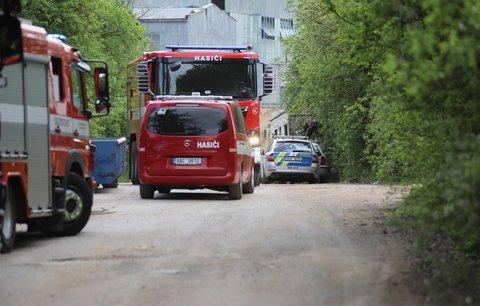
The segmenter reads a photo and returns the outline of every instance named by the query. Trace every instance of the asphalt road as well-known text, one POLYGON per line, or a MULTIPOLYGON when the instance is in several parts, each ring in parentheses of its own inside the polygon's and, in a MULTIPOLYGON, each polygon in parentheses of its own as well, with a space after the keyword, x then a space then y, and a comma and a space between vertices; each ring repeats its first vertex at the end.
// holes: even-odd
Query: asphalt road
POLYGON ((122 184, 116 189, 100 189, 94 196, 94 211, 85 229, 75 237, 51 238, 35 233, 27 233, 20 226, 16 246, 12 253, 0 255, 0 305, 265 305, 417 305, 421 303, 410 278, 409 244, 400 233, 392 232, 384 223, 385 212, 396 204, 395 197, 389 196, 389 187, 374 185, 323 184, 275 184, 258 186, 253 195, 244 195, 242 200, 232 201, 224 194, 212 191, 174 191, 167 195, 156 194, 153 200, 140 200, 138 186, 122 184))

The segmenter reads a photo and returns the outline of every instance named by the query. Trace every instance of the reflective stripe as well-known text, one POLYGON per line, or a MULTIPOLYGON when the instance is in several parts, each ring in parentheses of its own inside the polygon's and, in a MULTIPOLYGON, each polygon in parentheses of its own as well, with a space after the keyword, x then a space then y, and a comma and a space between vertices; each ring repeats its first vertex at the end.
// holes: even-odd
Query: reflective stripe
POLYGON ((72 135, 77 138, 84 139, 89 139, 90 133, 90 128, 88 122, 88 121, 83 120, 73 119, 72 124, 73 131, 72 129, 72 135), (76 133, 78 135, 75 135, 75 131, 76 133))
POLYGON ((56 115, 50 115, 50 133, 55 135, 59 135, 78 138, 81 139, 90 139, 90 128, 87 120, 74 119, 66 116, 56 115))
POLYGON ((275 159, 274 162, 276 164, 280 163, 283 158, 286 154, 286 152, 280 152, 275 159))
POLYGON ((16 105, 4 103, 0 103, 0 114, 1 122, 10 123, 14 123, 23 124, 24 122, 24 113, 23 111, 24 109, 22 105, 16 105))
POLYGON ((237 140, 237 153, 241 155, 246 155, 250 156, 251 154, 251 147, 249 143, 248 142, 242 141, 237 140))
POLYGON ((306 167, 310 167, 312 163, 312 155, 311 153, 301 152, 279 152, 277 156, 275 157, 274 161, 274 165, 279 166, 293 166, 306 167), (291 156, 298 156, 302 157, 302 161, 286 161, 286 157, 290 157, 291 156))
POLYGON ((28 106, 27 109, 28 123, 30 124, 47 125, 48 123, 48 108, 46 107, 42 107, 28 106))

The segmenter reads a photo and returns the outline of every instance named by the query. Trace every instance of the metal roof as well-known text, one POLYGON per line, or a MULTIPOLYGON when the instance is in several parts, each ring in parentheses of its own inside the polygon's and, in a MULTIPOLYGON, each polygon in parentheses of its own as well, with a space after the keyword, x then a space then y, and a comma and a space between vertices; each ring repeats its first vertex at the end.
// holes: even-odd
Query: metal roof
POLYGON ((139 20, 145 21, 152 20, 179 20, 183 19, 186 20, 190 16, 194 15, 202 10, 202 8, 194 7, 178 8, 174 8, 169 7, 165 8, 134 8, 133 12, 139 20))

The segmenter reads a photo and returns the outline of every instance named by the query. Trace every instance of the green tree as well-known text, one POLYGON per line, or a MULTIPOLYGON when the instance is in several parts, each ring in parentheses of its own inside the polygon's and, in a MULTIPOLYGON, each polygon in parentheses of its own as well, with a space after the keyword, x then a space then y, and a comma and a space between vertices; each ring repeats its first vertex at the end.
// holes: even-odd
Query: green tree
POLYGON ((455 240, 459 249, 471 252, 480 251, 480 85, 480 44, 480 2, 473 0, 452 1, 444 0, 412 0, 396 1, 370 0, 298 0, 291 2, 296 18, 297 35, 287 40, 288 51, 292 56, 286 76, 287 83, 286 94, 288 110, 293 113, 314 113, 318 122, 318 132, 334 169, 342 180, 375 176, 385 182, 417 183, 404 207, 402 211, 413 216, 417 224, 434 232, 440 230, 455 240))

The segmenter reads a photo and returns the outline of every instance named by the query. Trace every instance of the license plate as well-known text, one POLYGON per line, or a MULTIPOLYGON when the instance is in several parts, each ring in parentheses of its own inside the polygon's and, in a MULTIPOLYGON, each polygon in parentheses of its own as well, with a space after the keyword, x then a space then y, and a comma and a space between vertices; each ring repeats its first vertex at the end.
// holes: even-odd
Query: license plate
POLYGON ((199 165, 202 163, 202 159, 200 158, 196 158, 188 157, 190 158, 182 157, 177 157, 173 158, 173 164, 176 165, 199 165))
POLYGON ((292 156, 288 156, 287 158, 286 156, 286 161, 302 161, 302 157, 292 156))

